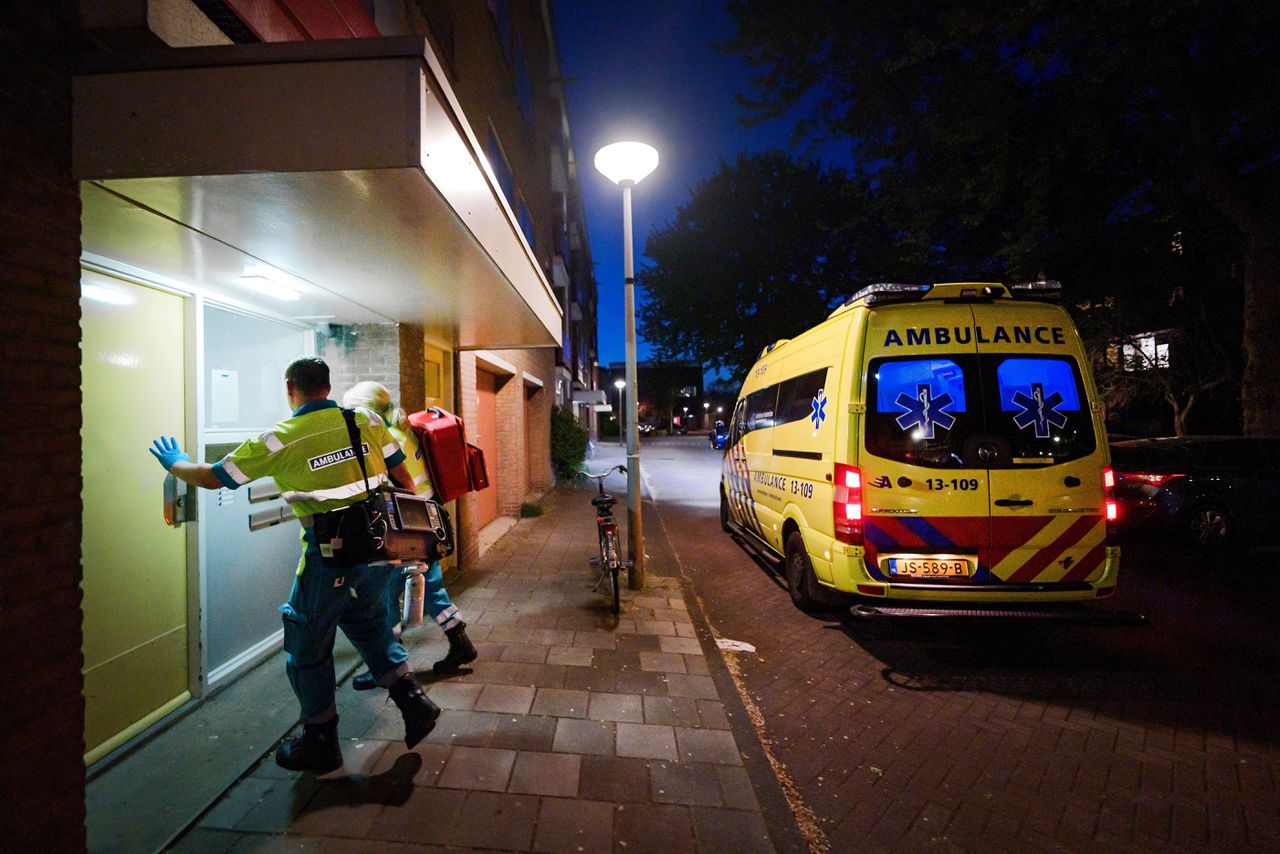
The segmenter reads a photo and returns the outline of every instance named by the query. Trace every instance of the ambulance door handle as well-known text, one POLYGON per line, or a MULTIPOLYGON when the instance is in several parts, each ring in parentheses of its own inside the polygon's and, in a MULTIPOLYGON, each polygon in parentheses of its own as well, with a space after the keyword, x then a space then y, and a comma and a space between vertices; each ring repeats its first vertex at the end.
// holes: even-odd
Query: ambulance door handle
POLYGON ((1002 507, 1023 507, 1032 505, 1034 502, 1028 499, 1023 500, 1006 498, 1004 499, 998 499, 994 501, 994 505, 1002 507))

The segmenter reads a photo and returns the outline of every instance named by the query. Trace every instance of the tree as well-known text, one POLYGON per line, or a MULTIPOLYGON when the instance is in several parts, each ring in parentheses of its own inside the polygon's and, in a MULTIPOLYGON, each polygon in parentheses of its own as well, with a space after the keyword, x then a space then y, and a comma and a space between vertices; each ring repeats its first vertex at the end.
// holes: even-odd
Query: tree
POLYGON ((1168 405, 1175 436, 1188 435, 1192 416, 1209 393, 1237 377, 1237 353, 1214 332, 1214 325, 1209 322, 1211 308, 1203 299, 1187 297, 1179 288, 1172 305, 1152 313, 1151 306, 1127 307, 1113 300, 1083 307, 1077 323, 1093 362, 1093 376, 1109 415, 1119 410, 1144 409, 1155 401, 1168 405))
POLYGON ((654 262, 639 273, 638 282, 643 290, 640 315, 640 334, 657 349, 660 360, 693 359, 709 370, 726 369, 741 380, 764 346, 798 333, 824 319, 835 303, 853 292, 859 256, 854 247, 854 231, 861 222, 846 177, 838 170, 824 169, 815 162, 795 162, 781 151, 739 156, 732 165, 722 160, 719 171, 694 189, 690 201, 677 211, 673 224, 648 236, 644 253, 654 262))
POLYGON ((1280 93, 1275 82, 1280 63, 1280 5, 1271 0, 1133 0, 1109 4, 1039 0, 991 4, 855 3, 839 0, 731 0, 738 35, 729 46, 755 67, 754 94, 741 98, 751 120, 765 120, 799 110, 798 137, 847 139, 861 169, 873 180, 883 217, 898 226, 904 239, 948 270, 991 271, 1012 279, 1045 270, 1067 281, 1077 298, 1101 296, 1133 281, 1121 235, 1136 224, 1172 235, 1183 227, 1178 216, 1207 210, 1231 228, 1242 267, 1244 318, 1242 400, 1246 434, 1280 434, 1280 385, 1272 379, 1280 358, 1280 175, 1280 93))
POLYGON ((571 408, 566 406, 553 406, 551 416, 551 438, 550 445, 552 465, 558 479, 567 480, 573 478, 582 465, 588 444, 588 433, 578 422, 571 408))

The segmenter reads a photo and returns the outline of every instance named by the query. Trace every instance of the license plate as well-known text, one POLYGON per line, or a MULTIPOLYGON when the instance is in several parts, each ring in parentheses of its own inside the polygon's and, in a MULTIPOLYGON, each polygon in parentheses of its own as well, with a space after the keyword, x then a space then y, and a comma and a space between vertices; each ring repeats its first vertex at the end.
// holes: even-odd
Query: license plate
POLYGON ((947 579, 968 578, 973 574, 970 562, 963 558, 922 558, 889 558, 888 563, 889 574, 896 576, 919 578, 936 578, 947 579))

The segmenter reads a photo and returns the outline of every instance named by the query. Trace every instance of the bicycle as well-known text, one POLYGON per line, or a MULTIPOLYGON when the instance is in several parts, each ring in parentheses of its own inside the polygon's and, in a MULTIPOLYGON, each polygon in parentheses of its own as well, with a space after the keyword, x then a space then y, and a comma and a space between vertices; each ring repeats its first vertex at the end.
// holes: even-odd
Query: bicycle
POLYGON ((588 560, 591 565, 600 567, 600 574, 592 591, 597 593, 606 579, 610 585, 612 612, 616 614, 620 612, 620 592, 619 571, 630 564, 620 559, 620 547, 617 523, 614 518, 612 508, 616 503, 616 499, 604 491, 603 480, 614 471, 624 473, 628 470, 620 463, 601 473, 595 474, 584 471, 579 473, 581 477, 597 480, 597 494, 591 501, 595 514, 598 533, 599 555, 588 560))

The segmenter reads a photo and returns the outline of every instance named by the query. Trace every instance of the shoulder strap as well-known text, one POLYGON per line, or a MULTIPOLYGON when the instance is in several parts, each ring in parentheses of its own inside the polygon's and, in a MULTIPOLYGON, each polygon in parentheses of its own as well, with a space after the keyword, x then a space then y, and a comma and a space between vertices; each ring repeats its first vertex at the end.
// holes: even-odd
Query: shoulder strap
POLYGON ((361 447, 359 432, 355 420, 355 413, 353 409, 342 407, 341 409, 353 451, 359 464, 367 493, 371 493, 364 457, 361 447))

